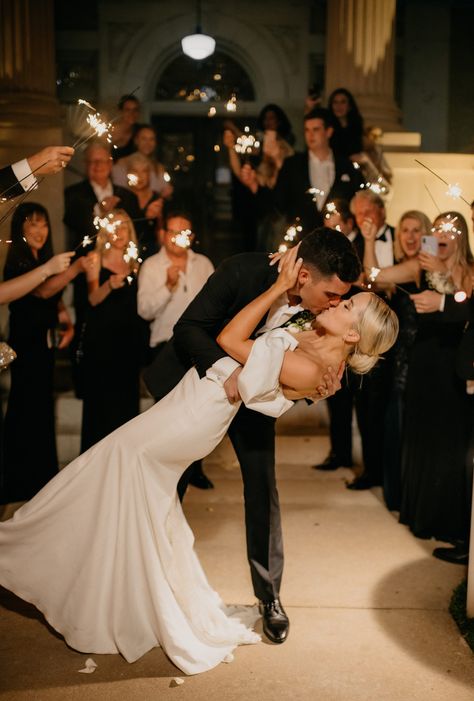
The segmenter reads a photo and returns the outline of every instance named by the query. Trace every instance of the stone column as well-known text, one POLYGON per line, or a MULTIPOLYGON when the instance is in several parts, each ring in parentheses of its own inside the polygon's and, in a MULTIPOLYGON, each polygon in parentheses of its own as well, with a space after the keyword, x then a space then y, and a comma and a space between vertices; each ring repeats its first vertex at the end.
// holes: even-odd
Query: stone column
POLYGON ((366 124, 379 126, 385 131, 396 131, 401 129, 401 115, 394 99, 394 33, 396 10, 396 0, 329 0, 327 8, 326 56, 326 68, 325 91, 328 96, 334 88, 344 87, 354 94, 366 124))
MULTIPOLYGON (((5 165, 37 152, 47 145, 60 145, 63 140, 59 104, 55 94, 55 65, 53 0, 0 0, 0 165, 5 165)), ((28 200, 40 202, 48 208, 51 219, 55 251, 63 250, 63 228, 62 224, 63 204, 63 173, 44 179, 37 190, 28 195, 28 200)), ((9 229, 10 220, 1 225, 0 240, 9 229)), ((0 243, 0 260, 4 255, 4 248, 0 243)))

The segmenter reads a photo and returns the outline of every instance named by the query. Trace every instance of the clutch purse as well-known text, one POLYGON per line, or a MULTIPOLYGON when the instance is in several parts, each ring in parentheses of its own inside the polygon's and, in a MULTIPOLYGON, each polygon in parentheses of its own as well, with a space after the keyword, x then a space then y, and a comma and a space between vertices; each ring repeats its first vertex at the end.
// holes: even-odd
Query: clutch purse
POLYGON ((15 351, 5 342, 0 342, 0 371, 7 369, 11 362, 17 357, 15 351))

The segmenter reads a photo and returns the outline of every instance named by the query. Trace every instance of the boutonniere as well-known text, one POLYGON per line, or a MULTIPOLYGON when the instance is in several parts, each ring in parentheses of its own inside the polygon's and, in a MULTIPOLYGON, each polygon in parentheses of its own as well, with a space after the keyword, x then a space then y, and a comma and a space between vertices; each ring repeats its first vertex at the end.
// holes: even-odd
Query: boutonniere
POLYGON ((350 177, 347 173, 343 173, 341 176, 340 180, 344 182, 350 182, 350 177))
POLYGON ((308 310, 302 310, 295 318, 291 319, 283 325, 283 329, 284 328, 294 333, 298 333, 302 331, 311 330, 315 315, 308 310))

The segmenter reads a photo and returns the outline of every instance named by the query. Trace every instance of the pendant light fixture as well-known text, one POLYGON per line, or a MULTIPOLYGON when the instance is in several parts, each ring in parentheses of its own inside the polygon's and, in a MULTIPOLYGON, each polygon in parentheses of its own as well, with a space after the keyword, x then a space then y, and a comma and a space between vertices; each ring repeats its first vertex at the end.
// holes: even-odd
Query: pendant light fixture
POLYGON ((193 34, 185 36, 181 41, 183 53, 195 60, 202 60, 213 54, 215 50, 216 40, 212 37, 201 32, 201 4, 200 0, 197 0, 196 6, 197 18, 196 32, 193 34))

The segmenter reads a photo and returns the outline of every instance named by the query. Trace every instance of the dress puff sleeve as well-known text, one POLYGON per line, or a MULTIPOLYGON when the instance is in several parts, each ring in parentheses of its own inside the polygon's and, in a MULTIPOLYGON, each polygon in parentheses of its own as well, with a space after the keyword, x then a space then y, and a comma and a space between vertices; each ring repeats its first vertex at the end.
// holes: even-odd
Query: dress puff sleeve
POLYGON ((276 329, 262 335, 255 340, 250 354, 238 379, 239 392, 245 405, 249 408, 269 416, 276 417, 280 416, 292 406, 294 402, 285 398, 280 384, 279 377, 286 350, 294 350, 298 344, 297 340, 284 329, 276 329))

